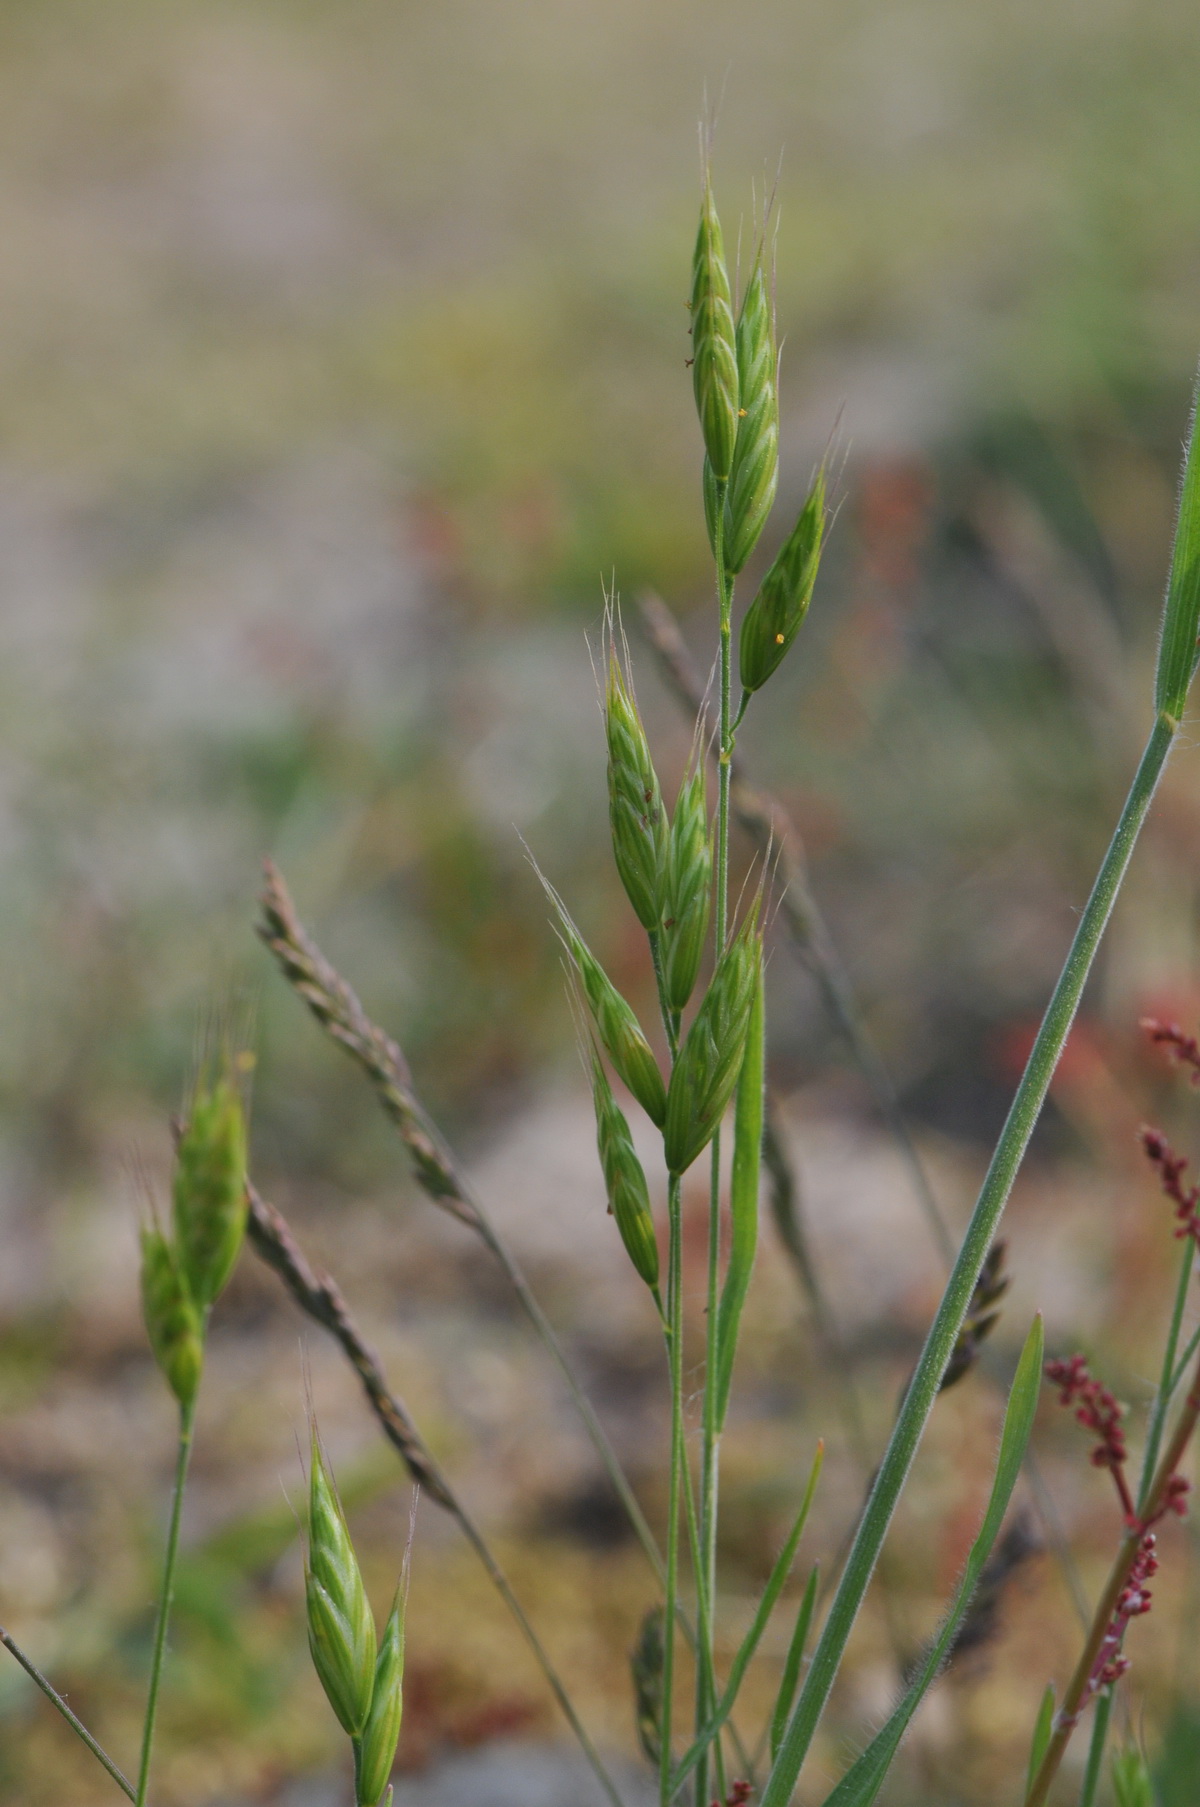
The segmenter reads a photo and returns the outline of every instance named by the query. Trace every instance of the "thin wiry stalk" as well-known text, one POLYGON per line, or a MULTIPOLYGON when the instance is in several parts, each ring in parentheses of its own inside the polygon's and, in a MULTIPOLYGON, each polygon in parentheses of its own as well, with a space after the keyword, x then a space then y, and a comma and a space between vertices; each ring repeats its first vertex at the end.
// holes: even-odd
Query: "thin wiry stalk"
POLYGON ((1093 1807, 1102 1769, 1104 1753, 1112 1708, 1113 1694, 1111 1688, 1104 1691, 1097 1702, 1083 1786, 1080 1794, 1079 1807, 1093 1807))
MULTIPOLYGON (((814 975, 827 1008, 846 1041, 883 1119, 903 1156, 913 1190, 937 1247, 949 1262, 955 1254, 954 1238, 926 1175, 902 1113, 891 1079, 861 1020, 851 982, 808 881, 802 844, 795 828, 780 805, 749 782, 741 759, 733 749, 726 768, 731 812, 764 859, 769 857, 778 876, 779 914, 797 950, 814 975)), ((664 677, 692 719, 706 712, 705 693, 673 615, 659 596, 645 592, 637 599, 641 620, 664 677)))
POLYGON ((847 1643, 969 1304, 1058 1062, 1119 889, 1177 731, 1177 721, 1164 711, 1156 720, 1013 1101, 956 1262, 899 1415, 807 1677, 762 1798, 762 1807, 783 1807, 789 1801, 843 1657, 847 1643))
POLYGON ((159 1601, 135 1801, 137 1807, 145 1807, 167 1633, 173 1597, 183 1498, 192 1445, 195 1414, 195 1399, 181 1406, 178 1449, 162 1584, 159 1601))
POLYGON ((280 872, 267 861, 259 933, 291 985, 326 1031, 352 1056, 368 1076, 383 1107, 408 1149, 418 1181, 430 1198, 478 1235, 502 1268, 524 1312, 557 1367, 609 1479, 660 1583, 664 1574, 662 1554, 612 1446, 557 1337, 508 1246, 483 1209, 414 1090, 407 1064, 397 1043, 369 1019, 352 988, 341 978, 300 922, 280 872))
POLYGON ((49 1700, 131 1802, 135 1800, 135 1790, 126 1777, 53 1686, 6 1630, 0 1627, 0 1641, 49 1700))
POLYGON ((670 1372, 671 1430, 668 1519, 666 1547, 662 1712, 660 1735, 660 1791, 663 1807, 668 1803, 673 1759, 671 1748, 674 1712, 674 1670, 678 1589, 680 1496, 686 1457, 683 1426, 682 1300, 681 1272, 682 1262, 681 1186, 678 1176, 670 1176, 668 1198, 669 1234, 667 1297, 667 1334, 670 1372))
POLYGON ((547 1652, 484 1537, 426 1445, 406 1406, 389 1388, 380 1363, 359 1332, 333 1279, 312 1269, 282 1214, 248 1183, 248 1238, 257 1255, 281 1277, 300 1309, 335 1338, 357 1372, 369 1404, 390 1444, 395 1448, 414 1482, 454 1518, 522 1633, 556 1701, 611 1803, 620 1807, 620 1797, 547 1652))

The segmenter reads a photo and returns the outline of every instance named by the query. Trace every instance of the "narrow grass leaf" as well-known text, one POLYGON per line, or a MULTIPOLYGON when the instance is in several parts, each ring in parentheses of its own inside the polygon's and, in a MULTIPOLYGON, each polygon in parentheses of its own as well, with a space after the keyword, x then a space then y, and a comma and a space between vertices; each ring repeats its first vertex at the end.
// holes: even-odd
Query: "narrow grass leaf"
POLYGON ((774 1565, 750 1626, 735 1656, 726 1686, 714 1716, 702 1730, 681 1760, 672 1777, 671 1794, 673 1798, 719 1734, 735 1704, 745 1675, 789 1575, 811 1508, 824 1460, 824 1442, 819 1440, 799 1510, 791 1531, 774 1565))
POLYGON ((717 1428, 724 1427, 732 1381, 739 1326, 754 1265, 758 1236, 759 1190, 765 1107, 765 1022, 763 970, 759 961, 736 1098, 734 1141, 731 1177, 731 1239, 729 1261, 719 1306, 717 1345, 717 1428))
POLYGON ((1033 1732, 1027 1775, 1027 1793, 1041 1767, 1053 1730, 1056 1701, 1054 1685, 1049 1683, 1043 1694, 1033 1732))
POLYGON ((1009 1395, 993 1486, 981 1528, 972 1546, 953 1603, 915 1679, 881 1731, 825 1800, 824 1807, 868 1807, 875 1800, 908 1725, 950 1652, 981 1573, 999 1533, 1018 1475, 1032 1428, 1040 1389, 1044 1342, 1042 1320, 1039 1314, 1030 1329, 1009 1395))
POLYGON ((786 1658, 770 1726, 770 1753, 773 1760, 778 1750, 795 1697, 809 1631, 816 1605, 819 1582, 819 1565, 814 1564, 801 1601, 786 1658))
POLYGON ((1200 624, 1200 463, 1196 443, 1196 399, 1194 395, 1180 491, 1179 507, 1163 616, 1156 677, 1155 708, 1178 721, 1182 714, 1196 661, 1198 628, 1200 624))

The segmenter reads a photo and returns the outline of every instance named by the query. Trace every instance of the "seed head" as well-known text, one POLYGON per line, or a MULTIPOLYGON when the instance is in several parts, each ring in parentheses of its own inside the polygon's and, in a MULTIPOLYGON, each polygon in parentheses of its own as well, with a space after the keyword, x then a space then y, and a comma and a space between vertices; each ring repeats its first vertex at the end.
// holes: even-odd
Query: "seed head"
POLYGON ((657 1291, 659 1278, 659 1255, 644 1172, 637 1156, 627 1122, 614 1097, 599 1058, 592 1054, 593 1096, 597 1126, 597 1140, 610 1208, 626 1250, 638 1274, 652 1290, 657 1291))
POLYGON ((343 1729, 354 1739, 362 1735, 372 1704, 376 1657, 376 1642, 374 1626, 349 1532, 314 1430, 311 1457, 309 1511, 309 1544, 306 1568, 306 1604, 310 1650, 320 1681, 343 1729))
POLYGON ((153 1354, 178 1401, 186 1410, 195 1402, 203 1364, 202 1324, 182 1273, 175 1248, 155 1225, 144 1227, 141 1236, 141 1288, 144 1318, 153 1354))
POLYGON ((762 956, 761 939, 754 909, 720 957, 710 986, 688 1031, 670 1079, 664 1133, 664 1153, 669 1170, 678 1176, 690 1166, 715 1134, 738 1079, 762 956))
POLYGON ((370 1710, 356 1752, 356 1807, 377 1807, 386 1789, 394 1760, 401 1725, 405 1604, 402 1590, 398 1590, 381 1638, 376 1661, 370 1710))
POLYGON ((780 549, 744 619, 740 637, 740 675, 743 688, 749 693, 758 690, 774 672, 791 646, 807 613, 817 574, 825 529, 825 479, 823 467, 819 472, 791 535, 780 549))
POLYGON ((657 929, 660 917, 662 874, 665 854, 666 826, 661 794, 636 702, 614 650, 610 654, 605 703, 610 821, 615 860, 623 884, 638 919, 649 932, 657 929))
POLYGON ((658 1765, 661 1752, 664 1652, 664 1610, 656 1604, 646 1612, 641 1625, 637 1642, 631 1656, 631 1672, 634 1690, 637 1731, 643 1753, 652 1765, 658 1765))
POLYGON ((723 484, 730 476, 738 425, 738 368, 729 281, 725 265, 722 234, 710 183, 706 177, 699 227, 694 251, 691 314, 693 387, 706 451, 715 478, 723 484))
POLYGON ((663 890, 663 958, 665 987, 669 1003, 674 1010, 683 1010, 694 988, 708 928, 712 882, 712 845, 707 812, 703 763, 698 757, 692 771, 685 777, 678 796, 668 835, 663 890))
POLYGON ((760 256, 757 260, 742 300, 736 331, 736 349, 739 384, 739 414, 734 454, 726 501, 724 556, 728 571, 739 573, 754 549, 775 498, 778 473, 778 438, 777 357, 773 312, 760 256))
POLYGON ((582 938, 558 894, 543 877, 542 882, 558 914, 562 938, 577 971, 597 1033, 621 1079, 657 1127, 662 1128, 666 1109, 666 1092, 658 1064, 632 1008, 612 984, 582 938))
POLYGON ((210 1087, 199 1089, 178 1145, 173 1193, 175 1230, 181 1267, 198 1310, 205 1312, 225 1286, 239 1253, 247 1218, 245 1120, 240 1097, 232 1080, 223 1074, 210 1087))

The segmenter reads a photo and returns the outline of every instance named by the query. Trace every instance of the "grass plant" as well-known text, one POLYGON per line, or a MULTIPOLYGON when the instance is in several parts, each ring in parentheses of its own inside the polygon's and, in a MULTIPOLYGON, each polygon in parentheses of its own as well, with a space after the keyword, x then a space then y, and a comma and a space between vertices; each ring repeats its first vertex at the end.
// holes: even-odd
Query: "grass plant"
MULTIPOLYGON (((613 858, 654 979, 661 1023, 648 1030, 585 941, 551 879, 545 885, 576 991, 603 1181, 614 1225, 661 1335, 671 1425, 664 1454, 666 1521, 655 1531, 547 1314, 421 1099, 399 1044, 373 1021, 301 921, 281 874, 268 862, 259 933, 289 985, 369 1080, 427 1196, 487 1248, 557 1371, 647 1559, 654 1591, 633 1665, 640 1742, 656 1773, 659 1806, 792 1802, 938 1395, 976 1366, 1005 1288, 1000 1222, 1187 704, 1200 624, 1200 462, 1189 437, 1147 742, 957 1250, 857 1012, 844 969, 805 879, 802 852, 777 807, 750 788, 737 748, 738 729, 801 635, 816 589, 830 519, 823 464, 735 629, 735 584, 766 530, 779 483, 779 377, 767 222, 760 222, 739 293, 731 281, 708 169, 692 265, 690 363, 703 455, 698 494, 712 552, 715 706, 711 712, 662 605, 643 605, 655 650, 694 718, 693 750, 675 785, 662 784, 638 705, 630 655, 614 598, 607 612, 601 694, 613 858), (758 1251, 760 1196, 766 1178, 783 1234, 836 1362, 838 1337, 807 1248, 766 1086, 767 944, 777 919, 802 948, 899 1141, 927 1224, 951 1271, 841 1561, 826 1566, 833 1593, 823 1615, 819 1568, 806 1552, 800 1599, 783 1605, 820 1481, 825 1446, 818 1440, 784 1540, 732 1659, 726 1664, 719 1571, 722 1436, 735 1405, 739 1337, 758 1251), (703 1337, 695 1348, 685 1289, 685 1178, 705 1158, 703 1337), (783 1616, 783 1661, 757 1747, 734 1716, 768 1628, 783 1616), (618 1086, 661 1142, 661 1174, 648 1177, 618 1086), (750 873, 734 873, 732 831, 740 821, 757 850, 750 873), (652 1205, 660 1180, 666 1185, 665 1252, 652 1205)), ((226 1058, 198 1082, 177 1145, 169 1223, 151 1219, 142 1235, 142 1300, 151 1349, 180 1411, 176 1462, 136 1781, 131 1783, 6 1632, 2 1640, 135 1807, 153 1800, 152 1767, 187 1481, 210 1317, 247 1239, 309 1319, 335 1338, 410 1478, 457 1523, 516 1622, 607 1800, 622 1807, 622 1790, 504 1570, 358 1328, 334 1279, 315 1272, 285 1220, 250 1181, 240 1070, 226 1058)), ((1046 1370, 1098 1441, 1093 1460, 1111 1473, 1122 1513, 1118 1549, 1060 1702, 1048 1689, 1032 1735, 1025 1807, 1044 1807, 1085 1709, 1096 1706, 1080 1807, 1097 1802, 1127 1628, 1148 1606, 1158 1521, 1187 1507, 1182 1464, 1200 1419, 1200 1354, 1183 1333, 1200 1232, 1200 1192, 1160 1131, 1146 1130, 1143 1145, 1174 1208, 1182 1255, 1137 1486, 1129 1485, 1122 1409, 1077 1356, 1046 1370)), ((403 1580, 379 1634, 325 1452, 314 1428, 309 1464, 304 1596, 312 1661, 335 1717, 350 1741, 356 1807, 385 1804, 401 1725, 406 1593, 403 1580)), ((868 1807, 884 1787, 906 1729, 963 1635, 975 1594, 998 1555, 1012 1496, 1027 1456, 1043 1371, 1043 1327, 1035 1317, 1006 1390, 1003 1428, 987 1503, 938 1632, 909 1671, 894 1711, 825 1797, 824 1807, 868 1807)), ((1142 1753, 1128 1745, 1115 1755, 1110 1778, 1120 1805, 1153 1801, 1142 1753)), ((1152 1024, 1152 1039, 1200 1074, 1200 1046, 1175 1025, 1152 1024)), ((843 1408, 866 1462, 866 1439, 849 1390, 843 1408)))

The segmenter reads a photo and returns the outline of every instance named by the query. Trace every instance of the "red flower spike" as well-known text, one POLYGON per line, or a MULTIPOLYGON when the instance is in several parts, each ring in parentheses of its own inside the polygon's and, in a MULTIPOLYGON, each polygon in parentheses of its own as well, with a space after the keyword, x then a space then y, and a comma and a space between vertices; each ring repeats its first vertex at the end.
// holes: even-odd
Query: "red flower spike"
POLYGON ((1069 1358, 1048 1361, 1045 1368, 1046 1377, 1060 1387, 1059 1399, 1063 1406, 1075 1406, 1075 1416, 1081 1425, 1095 1434, 1099 1441, 1091 1455, 1092 1464, 1111 1471, 1127 1522, 1133 1522, 1135 1509, 1123 1472, 1128 1453, 1121 1421, 1125 1410, 1110 1391, 1090 1376, 1086 1360, 1080 1353, 1069 1358))
POLYGON ((1163 1132, 1151 1126, 1142 1126, 1140 1138, 1145 1154, 1158 1173, 1160 1185, 1164 1194, 1174 1204, 1177 1223, 1175 1234, 1177 1238, 1190 1237, 1200 1248, 1200 1185, 1184 1187, 1182 1176, 1188 1164, 1185 1158, 1177 1156, 1163 1132))
POLYGON ((1153 1532, 1147 1532, 1142 1539, 1125 1585, 1118 1599, 1114 1613, 1098 1652, 1088 1687, 1089 1693, 1094 1694, 1118 1681, 1129 1669, 1131 1663, 1121 1652, 1121 1645, 1130 1620, 1151 1610, 1152 1601, 1147 1583, 1157 1571, 1156 1540, 1153 1532))
POLYGON ((1178 1063, 1191 1068, 1191 1079, 1193 1084, 1200 1084, 1200 1039, 1186 1034, 1179 1025, 1148 1017, 1141 1020, 1140 1026, 1153 1044, 1166 1046, 1178 1063))

